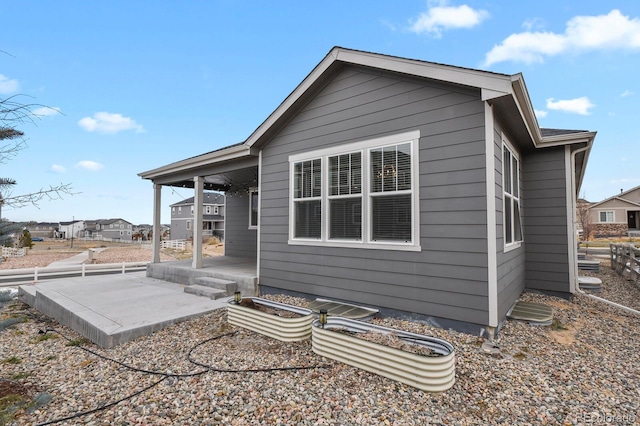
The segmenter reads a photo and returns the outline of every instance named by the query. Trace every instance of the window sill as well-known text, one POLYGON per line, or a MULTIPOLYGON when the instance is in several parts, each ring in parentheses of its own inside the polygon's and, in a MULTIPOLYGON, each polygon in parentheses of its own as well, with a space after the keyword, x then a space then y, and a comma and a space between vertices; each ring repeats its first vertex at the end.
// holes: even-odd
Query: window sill
POLYGON ((421 252, 421 246, 419 245, 385 243, 355 243, 339 241, 300 240, 294 239, 296 240, 288 239, 288 245, 312 246, 321 247, 335 247, 339 248, 362 249, 385 250, 404 251, 421 252))
POLYGON ((517 249, 521 247, 522 243, 522 241, 514 243, 507 245, 506 246, 505 244, 503 252, 506 253, 517 249))

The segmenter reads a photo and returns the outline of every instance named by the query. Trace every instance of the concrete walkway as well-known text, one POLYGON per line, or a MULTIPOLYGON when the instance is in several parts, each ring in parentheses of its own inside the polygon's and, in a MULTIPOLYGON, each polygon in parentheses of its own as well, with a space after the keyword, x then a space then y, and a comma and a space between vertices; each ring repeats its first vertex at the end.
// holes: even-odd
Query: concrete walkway
MULTIPOLYGON (((55 268, 71 266, 80 265, 86 262, 89 258, 89 250, 80 253, 75 255, 68 258, 53 262, 46 266, 48 268, 55 268)), ((91 250, 95 251, 94 256, 107 248, 96 248, 91 250)))
POLYGON ((67 326, 102 347, 109 348, 135 338, 153 333, 177 322, 183 321, 225 307, 229 298, 214 300, 185 293, 181 285, 146 277, 145 271, 114 275, 70 278, 55 280, 42 281, 34 285, 25 285, 18 287, 21 300, 48 316, 67 326))

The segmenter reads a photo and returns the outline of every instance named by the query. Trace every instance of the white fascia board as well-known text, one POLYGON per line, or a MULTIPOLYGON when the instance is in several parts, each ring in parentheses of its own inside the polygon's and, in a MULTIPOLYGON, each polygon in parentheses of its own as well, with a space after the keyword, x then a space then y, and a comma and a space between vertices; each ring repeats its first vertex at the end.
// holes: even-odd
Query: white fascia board
POLYGON ((220 162, 232 160, 244 157, 250 155, 250 148, 243 144, 205 154, 183 160, 151 170, 137 174, 144 179, 151 179, 162 176, 166 174, 174 173, 195 168, 206 166, 220 162))
POLYGON ((492 97, 504 96, 510 93, 512 76, 421 61, 387 56, 378 54, 345 49, 337 47, 330 52, 279 106, 250 136, 245 143, 249 146, 253 146, 268 129, 277 122, 280 118, 325 72, 334 62, 341 62, 411 75, 456 84, 488 90, 492 97))
POLYGON ((597 132, 580 132, 578 133, 570 133, 559 135, 544 137, 543 136, 536 146, 540 148, 549 147, 565 145, 569 145, 583 143, 588 143, 594 140, 597 132))
POLYGON ((336 53, 336 59, 343 62, 396 72, 467 86, 491 90, 505 94, 510 92, 511 76, 435 63, 375 54, 364 52, 338 49, 336 53))

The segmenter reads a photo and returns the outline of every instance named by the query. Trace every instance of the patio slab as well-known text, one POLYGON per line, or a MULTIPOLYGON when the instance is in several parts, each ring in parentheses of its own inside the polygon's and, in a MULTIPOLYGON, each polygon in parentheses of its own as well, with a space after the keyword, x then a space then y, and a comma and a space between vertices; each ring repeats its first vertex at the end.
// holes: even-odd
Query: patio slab
POLYGON ((144 272, 92 277, 82 277, 43 281, 35 285, 20 286, 21 299, 46 315, 67 326, 104 348, 110 348, 119 344, 154 332, 176 323, 225 307, 228 298, 213 300, 185 293, 182 285, 147 277, 144 272))

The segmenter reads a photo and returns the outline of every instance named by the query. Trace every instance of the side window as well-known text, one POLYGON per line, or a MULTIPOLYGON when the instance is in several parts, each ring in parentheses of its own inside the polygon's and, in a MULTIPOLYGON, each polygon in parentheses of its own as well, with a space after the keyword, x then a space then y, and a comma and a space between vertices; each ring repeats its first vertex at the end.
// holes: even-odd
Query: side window
POLYGON ((503 142, 503 161, 502 166, 503 170, 503 199, 504 223, 503 221, 505 247, 513 246, 523 241, 523 237, 520 207, 520 180, 519 161, 514 150, 512 150, 505 139, 503 142))
MULTIPOLYGON (((250 219, 249 228, 252 229, 257 228, 258 224, 258 213, 259 215, 258 206, 259 203, 258 192, 256 189, 251 189, 249 193, 250 215, 250 219)), ((218 208, 216 205, 216 209, 218 208)))

